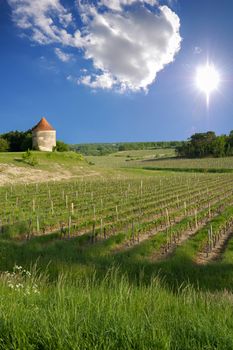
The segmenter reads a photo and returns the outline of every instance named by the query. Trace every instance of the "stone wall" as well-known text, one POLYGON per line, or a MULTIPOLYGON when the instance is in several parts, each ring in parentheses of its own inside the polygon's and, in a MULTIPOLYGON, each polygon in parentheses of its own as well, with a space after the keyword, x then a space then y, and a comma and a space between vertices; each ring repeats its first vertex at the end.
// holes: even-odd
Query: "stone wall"
POLYGON ((44 151, 52 152, 54 146, 55 148, 56 144, 56 131, 54 130, 50 131, 42 131, 32 132, 33 146, 33 148, 37 150, 44 151))

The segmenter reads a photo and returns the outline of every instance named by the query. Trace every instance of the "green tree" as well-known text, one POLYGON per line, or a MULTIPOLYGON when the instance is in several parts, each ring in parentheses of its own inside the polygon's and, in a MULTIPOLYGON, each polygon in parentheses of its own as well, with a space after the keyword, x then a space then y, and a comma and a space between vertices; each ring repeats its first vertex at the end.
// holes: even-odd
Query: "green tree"
POLYGON ((223 157, 225 156, 226 146, 226 137, 227 136, 223 135, 218 137, 212 142, 212 153, 214 157, 223 157))
POLYGON ((7 152, 9 149, 9 145, 8 141, 3 138, 0 138, 0 152, 7 152))
POLYGON ((15 131, 11 131, 7 133, 1 135, 1 138, 5 139, 8 142, 9 146, 9 151, 12 152, 16 152, 25 151, 32 148, 32 135, 31 130, 29 130, 25 132, 15 131))
POLYGON ((56 146, 55 150, 59 152, 65 152, 69 151, 69 146, 67 144, 62 141, 57 140, 59 141, 56 142, 56 146))
POLYGON ((197 133, 191 136, 188 142, 184 143, 176 148, 177 154, 184 157, 195 158, 200 158, 214 155, 214 146, 215 148, 215 153, 218 154, 217 147, 218 145, 217 141, 215 144, 217 137, 214 132, 210 131, 206 133, 197 133))

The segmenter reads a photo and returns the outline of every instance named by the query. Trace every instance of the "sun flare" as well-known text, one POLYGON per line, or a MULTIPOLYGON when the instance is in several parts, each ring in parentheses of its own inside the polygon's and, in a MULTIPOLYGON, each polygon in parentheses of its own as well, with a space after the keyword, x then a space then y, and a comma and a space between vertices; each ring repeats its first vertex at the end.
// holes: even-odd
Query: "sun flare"
POLYGON ((206 97, 207 104, 209 104, 210 93, 218 89, 220 80, 220 77, 218 72, 214 66, 214 65, 207 63, 206 65, 198 67, 197 69, 196 76, 196 82, 197 88, 201 91, 205 93, 206 97))

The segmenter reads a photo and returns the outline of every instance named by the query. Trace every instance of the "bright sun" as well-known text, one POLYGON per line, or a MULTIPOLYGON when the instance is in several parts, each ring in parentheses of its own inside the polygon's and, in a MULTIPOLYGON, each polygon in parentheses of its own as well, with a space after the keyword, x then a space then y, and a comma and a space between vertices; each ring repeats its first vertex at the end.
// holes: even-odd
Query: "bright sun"
POLYGON ((199 90, 205 93, 206 97, 207 105, 209 104, 209 98, 212 91, 217 90, 219 85, 220 79, 218 71, 215 69, 214 65, 207 63, 206 65, 198 67, 196 74, 196 84, 199 90))

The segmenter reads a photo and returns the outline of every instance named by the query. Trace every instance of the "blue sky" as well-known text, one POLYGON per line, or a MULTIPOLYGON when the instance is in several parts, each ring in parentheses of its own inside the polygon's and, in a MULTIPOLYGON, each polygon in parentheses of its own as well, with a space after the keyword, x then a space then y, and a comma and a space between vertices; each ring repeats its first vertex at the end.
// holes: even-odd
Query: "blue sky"
POLYGON ((232 43, 233 23, 232 19, 233 7, 233 0, 186 0, 160 1, 159 5, 154 5, 153 0, 137 1, 125 7, 126 0, 102 0, 102 7, 98 7, 95 2, 89 2, 89 6, 77 6, 76 1, 43 0, 46 9, 47 2, 55 6, 52 14, 48 11, 25 16, 25 8, 20 9, 21 4, 28 6, 29 0, 0 0, 0 45, 1 49, 0 62, 0 117, 1 122, 0 133, 10 130, 25 130, 36 124, 41 117, 45 116, 57 130, 58 138, 70 143, 136 141, 180 140, 188 138, 192 133, 213 130, 218 134, 227 133, 233 129, 233 56, 232 43), (204 94, 199 92, 195 84, 195 73, 198 66, 205 64, 208 57, 218 70, 221 78, 219 89, 212 94, 209 108, 206 107, 204 94), (116 32, 112 38, 99 22, 107 20, 116 32), (174 39, 170 59, 166 57, 170 38, 174 39), (119 38, 117 33, 125 33, 132 48, 119 38), (160 6, 167 5, 171 10, 165 19, 160 6), (106 44, 103 50, 98 50, 103 39, 106 44), (47 28, 48 20, 53 19, 53 26, 47 28), (177 17, 180 22, 180 29, 176 21, 177 17), (136 45, 141 40, 143 45, 136 45), (164 60, 170 61, 165 65, 164 60))

